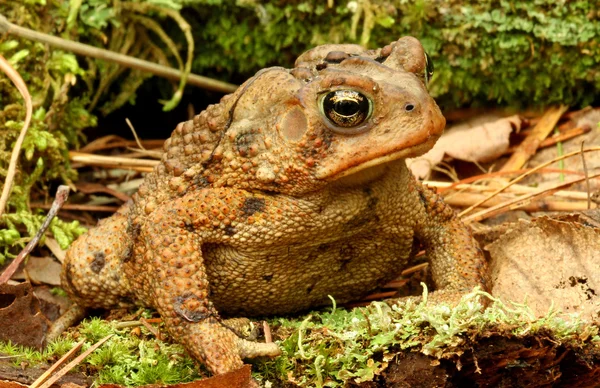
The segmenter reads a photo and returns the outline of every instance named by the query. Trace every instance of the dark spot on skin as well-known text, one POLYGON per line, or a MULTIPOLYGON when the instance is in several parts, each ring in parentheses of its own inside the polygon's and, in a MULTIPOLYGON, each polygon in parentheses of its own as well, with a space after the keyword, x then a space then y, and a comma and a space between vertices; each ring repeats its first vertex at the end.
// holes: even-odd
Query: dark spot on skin
POLYGON ((374 59, 376 62, 383 63, 387 58, 387 56, 380 56, 374 59))
POLYGON ((327 132, 325 132, 322 137, 323 139, 323 143, 325 147, 324 147, 325 149, 329 149, 331 145, 333 137, 333 132, 331 131, 327 132))
POLYGON ((236 230, 235 227, 231 226, 232 225, 227 225, 224 230, 224 231, 227 236, 232 236, 236 234, 236 230))
POLYGON ((419 199, 423 206, 427 207, 427 200, 425 196, 425 195, 422 190, 418 190, 419 199))
POLYGON ((270 275, 265 275, 261 278, 267 282, 270 282, 272 280, 273 276, 273 274, 268 274, 270 275))
POLYGON ((127 231, 130 236, 131 234, 131 239, 133 242, 137 240, 141 231, 141 227, 139 223, 135 222, 133 223, 129 223, 128 226, 127 231))
POLYGON ((316 285, 318 283, 321 278, 321 277, 316 278, 318 279, 313 280, 313 281, 307 288, 307 295, 311 293, 316 285))
POLYGON ((94 260, 90 263, 90 268, 93 272, 97 274, 102 270, 106 263, 106 255, 102 252, 96 252, 94 255, 94 260))
POLYGON ((264 210, 265 206, 265 201, 263 198, 251 197, 246 198, 242 207, 242 211, 245 216, 250 216, 256 213, 264 210))
POLYGON ((248 151, 249 147, 256 143, 256 133, 241 133, 236 136, 236 138, 234 142, 239 154, 244 157, 248 156, 248 151))
POLYGON ((209 182, 208 181, 205 177, 201 175, 198 175, 194 177, 193 182, 198 188, 203 188, 209 186, 209 182))
POLYGON ((206 306, 206 301, 202 300, 193 294, 183 294, 185 295, 178 296, 174 298, 173 309, 178 315, 187 321, 192 322, 198 322, 207 318, 212 315, 209 311, 206 306), (195 300, 201 302, 201 308, 198 310, 190 310, 186 308, 185 303, 191 300, 195 300))
POLYGON ((129 244, 126 248, 121 259, 122 264, 123 263, 126 263, 132 260, 133 256, 133 244, 129 244))
POLYGON ((375 219, 372 215, 359 214, 354 216, 348 221, 344 224, 344 230, 354 230, 359 228, 367 224, 371 221, 375 219))
POLYGON ((356 251, 352 245, 350 244, 345 244, 340 248, 339 252, 339 256, 337 260, 338 260, 340 267, 337 269, 342 271, 346 269, 347 265, 354 259, 356 255, 356 251))
POLYGON ((373 196, 372 189, 369 187, 367 187, 363 189, 363 191, 368 198, 367 205, 368 209, 370 210, 374 210, 376 206, 379 201, 379 197, 373 196))
POLYGON ((196 231, 193 224, 190 222, 188 221, 184 223, 184 226, 187 231, 192 233, 196 231))
POLYGON ((317 251, 324 252, 330 249, 330 244, 320 244, 317 249, 319 250, 317 251))
POLYGON ((324 62, 325 63, 320 63, 316 65, 316 70, 321 71, 319 70, 323 70, 327 68, 328 64, 324 62))

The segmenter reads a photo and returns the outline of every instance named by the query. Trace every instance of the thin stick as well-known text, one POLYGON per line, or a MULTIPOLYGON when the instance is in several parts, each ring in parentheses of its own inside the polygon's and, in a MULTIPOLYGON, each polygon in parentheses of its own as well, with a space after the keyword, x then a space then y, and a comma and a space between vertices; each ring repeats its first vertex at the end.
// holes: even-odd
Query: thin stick
POLYGON ((590 148, 572 152, 553 159, 547 162, 543 163, 536 167, 523 174, 496 190, 485 198, 459 213, 459 217, 462 217, 469 213, 470 211, 484 203, 488 200, 504 190, 509 187, 520 181, 526 177, 543 168, 556 162, 581 153, 596 151, 600 151, 600 147, 592 147, 590 148))
POLYGON ((37 388, 41 384, 56 370, 65 363, 67 359, 71 358, 71 356, 81 348, 85 342, 85 339, 79 342, 70 350, 57 361, 45 372, 36 379, 28 388, 37 388))
MULTIPOLYGON (((583 181, 587 178, 585 177, 570 182, 560 183, 552 187, 533 193, 525 195, 516 199, 504 202, 474 214, 468 217, 463 218, 463 222, 467 223, 479 221, 483 219, 488 218, 501 213, 506 207, 517 208, 532 200, 533 199, 553 194, 555 192, 561 189, 583 181)), ((589 177, 589 179, 600 177, 600 173, 589 177)))
MULTIPOLYGON (((454 185, 455 183, 434 181, 425 181, 424 185, 428 187, 443 188, 453 185, 454 189, 469 192, 483 193, 491 191, 495 189, 493 186, 488 186, 469 184, 464 184, 454 185)), ((580 191, 557 191, 553 196, 578 200, 583 200, 587 198, 587 193, 580 191)), ((516 194, 527 194, 532 192, 536 192, 540 189, 516 184, 506 190, 507 193, 516 194)), ((451 195, 446 195, 445 197, 446 201, 451 195)))
POLYGON ((562 105, 561 106, 548 109, 544 114, 539 122, 535 126, 531 133, 526 138, 517 148, 501 169, 501 171, 507 171, 519 169, 529 160, 539 147, 540 143, 547 137, 554 128, 564 113, 568 108, 568 106, 562 105))
MULTIPOLYGON (((119 206, 95 205, 74 204, 67 204, 62 206, 62 210, 84 211, 107 212, 114 213, 121 207, 119 206)), ((30 205, 32 209, 33 208, 46 209, 51 208, 51 205, 43 203, 33 203, 30 205)))
POLYGON ((591 209, 591 193, 589 179, 589 175, 586 163, 585 157, 583 152, 584 146, 584 141, 582 141, 581 146, 580 153, 585 176, 586 187, 587 195, 587 206, 588 210, 591 209))
MULTIPOLYGON (((524 169, 509 171, 501 171, 491 172, 467 178, 454 182, 449 186, 440 188, 437 193, 441 194, 447 191, 453 189, 461 184, 466 184, 471 183, 490 178, 499 176, 512 175, 522 174, 528 172, 532 170, 531 168, 526 168, 528 169, 524 169)), ((545 169, 537 170, 541 173, 560 173, 562 172, 568 174, 583 175, 583 173, 576 171, 557 169, 549 168, 545 169)), ((426 184, 431 181, 425 181, 425 185, 426 184)))
POLYGON ((141 167, 152 168, 161 162, 157 160, 135 159, 109 156, 104 156, 92 154, 70 151, 69 154, 71 161, 76 162, 84 163, 88 165, 105 166, 116 166, 124 168, 141 167))
MULTIPOLYGON (((5 16, 0 15, 0 33, 6 33, 39 42, 49 45, 56 48, 72 52, 76 54, 108 61, 116 63, 125 67, 145 71, 164 78, 179 81, 184 77, 184 72, 172 68, 111 51, 45 34, 19 26, 9 22, 5 16)), ((189 74, 187 81, 189 84, 209 90, 230 93, 237 89, 237 85, 232 84, 193 74, 189 74)))
POLYGON ((26 111, 24 124, 13 148, 2 193, 0 197, 0 217, 3 215, 12 187, 17 164, 22 144, 31 122, 32 114, 32 102, 31 97, 28 91, 27 86, 20 75, 1 54, 0 57, 0 70, 2 70, 13 83, 24 99, 26 111))
POLYGON ((87 350, 76 358, 55 374, 46 381, 40 388, 48 388, 56 382, 77 365, 90 354, 103 344, 114 335, 112 334, 105 337, 92 346, 87 350))
POLYGON ((69 191, 69 187, 65 185, 60 185, 57 191, 55 199, 41 227, 33 238, 11 263, 0 276, 0 284, 4 284, 10 279, 21 263, 35 247, 43 235, 53 219, 68 197, 69 191))

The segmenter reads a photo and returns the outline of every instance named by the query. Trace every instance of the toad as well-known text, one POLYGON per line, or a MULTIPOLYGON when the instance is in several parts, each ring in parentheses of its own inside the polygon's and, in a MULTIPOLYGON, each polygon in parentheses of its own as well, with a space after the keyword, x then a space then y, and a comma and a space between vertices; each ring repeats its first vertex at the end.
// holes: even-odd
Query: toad
POLYGON ((339 302, 353 301, 395 277, 407 266, 421 243, 426 247, 437 295, 453 297, 485 283, 485 262, 475 240, 439 196, 416 181, 407 169, 405 158, 418 156, 430 149, 442 133, 446 121, 426 88, 433 69, 418 39, 407 36, 382 48, 368 51, 357 45, 322 45, 299 56, 292 70, 278 67, 263 69, 236 90, 189 121, 179 124, 165 143, 161 163, 146 177, 138 192, 120 210, 74 242, 66 256, 62 276, 63 285, 77 306, 107 309, 139 304, 155 308, 160 314, 169 333, 216 375, 240 368, 244 358, 279 355, 277 344, 252 342, 238 331, 247 317, 293 313, 329 304, 329 294, 339 302))

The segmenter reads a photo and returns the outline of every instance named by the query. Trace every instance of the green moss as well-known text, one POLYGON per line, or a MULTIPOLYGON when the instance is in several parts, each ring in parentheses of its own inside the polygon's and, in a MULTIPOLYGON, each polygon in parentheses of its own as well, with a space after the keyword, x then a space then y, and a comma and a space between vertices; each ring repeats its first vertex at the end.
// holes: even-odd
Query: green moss
POLYGON ((556 2, 548 0, 513 2, 507 1, 434 1, 430 0, 408 1, 400 0, 336 1, 331 9, 326 2, 295 1, 243 2, 192 0, 182 0, 186 17, 192 23, 198 47, 203 49, 194 61, 194 70, 199 73, 213 72, 217 69, 227 74, 252 72, 269 65, 291 66, 297 54, 317 44, 351 42, 366 44, 370 47, 380 47, 403 35, 412 35, 420 39, 435 62, 436 73, 431 84, 431 92, 443 106, 452 107, 475 104, 496 103, 513 107, 562 103, 573 105, 586 105, 600 94, 600 77, 597 69, 600 64, 600 16, 593 2, 583 1, 556 2))
POLYGON ((55 361, 70 350, 82 338, 86 340, 81 352, 87 349, 100 339, 110 334, 115 335, 85 359, 78 367, 95 376, 95 384, 114 383, 130 386, 137 386, 151 384, 171 384, 191 381, 207 375, 205 369, 196 365, 193 360, 186 355, 182 347, 177 344, 171 344, 160 341, 151 336, 145 328, 141 328, 141 334, 132 334, 131 329, 116 329, 114 323, 105 321, 97 318, 84 321, 80 326, 77 333, 73 335, 66 335, 49 344, 46 349, 42 352, 29 348, 0 342, 0 354, 12 357, 15 368, 24 365, 37 365, 41 363, 55 361))
MULTIPOLYGON (((491 333, 504 337, 522 338, 538 335, 556 343, 568 343, 579 349, 589 345, 600 346, 599 325, 582 322, 575 316, 565 319, 558 316, 558 312, 552 309, 543 317, 536 320, 527 305, 514 303, 506 304, 492 298, 490 307, 482 311, 481 298, 491 298, 487 293, 475 291, 463 297, 457 306, 451 308, 443 304, 409 302, 393 305, 381 302, 375 302, 366 307, 347 310, 334 307, 295 318, 274 318, 269 322, 279 340, 283 355, 275 359, 253 360, 253 376, 264 384, 292 382, 300 386, 337 387, 352 383, 371 381, 403 350, 425 354, 438 359, 451 358, 463 352, 491 333)), ((143 326, 140 333, 133 334, 132 328, 118 329, 116 323, 94 318, 83 322, 77 330, 50 344, 44 352, 0 342, 0 353, 13 357, 15 366, 56 360, 70 349, 81 339, 87 340, 82 351, 109 334, 115 335, 82 362, 78 367, 95 376, 96 384, 115 383, 131 386, 160 383, 169 384, 189 381, 208 376, 208 372, 187 356, 181 345, 156 340, 143 326)))
POLYGON ((276 318, 270 322, 284 338, 280 345, 284 355, 274 360, 265 360, 255 363, 254 377, 264 382, 290 381, 301 386, 334 387, 343 386, 350 382, 358 383, 373 380, 401 350, 408 349, 438 358, 447 358, 462 352, 462 346, 470 340, 477 341, 477 334, 493 331, 508 336, 525 336, 543 332, 544 336, 551 335, 554 341, 571 341, 580 345, 584 340, 600 343, 597 325, 585 324, 576 318, 569 320, 558 317, 557 311, 551 311, 543 318, 535 319, 530 309, 522 304, 505 305, 484 292, 476 291, 463 297, 458 305, 452 308, 444 304, 418 303, 410 302, 392 305, 377 301, 367 307, 348 310, 339 309, 311 314, 303 318, 291 319, 276 318), (489 308, 482 311, 481 298, 491 298, 493 302, 489 308))

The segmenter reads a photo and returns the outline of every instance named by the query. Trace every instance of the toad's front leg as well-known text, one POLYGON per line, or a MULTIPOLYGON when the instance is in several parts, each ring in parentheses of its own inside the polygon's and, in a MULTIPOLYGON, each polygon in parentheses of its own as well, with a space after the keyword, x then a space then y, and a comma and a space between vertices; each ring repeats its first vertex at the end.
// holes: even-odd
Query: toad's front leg
POLYGON ((215 375, 239 369, 243 364, 241 359, 261 356, 276 356, 280 354, 278 346, 273 343, 259 343, 248 341, 233 327, 221 318, 208 297, 210 285, 207 277, 202 255, 202 231, 208 217, 202 213, 200 203, 206 203, 207 198, 182 197, 168 208, 156 210, 139 229, 139 234, 136 239, 134 260, 125 266, 126 272, 132 283, 132 287, 140 299, 148 301, 156 308, 162 317, 168 330, 177 342, 181 343, 192 356, 205 364, 215 375))
POLYGON ((423 208, 423 214, 419 219, 416 232, 419 239, 425 244, 433 279, 438 290, 433 298, 440 301, 457 302, 461 296, 478 286, 484 290, 488 290, 487 277, 487 264, 477 242, 472 236, 467 226, 460 221, 450 206, 444 203, 440 196, 429 189, 419 185, 413 180, 423 208))

